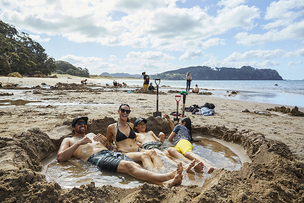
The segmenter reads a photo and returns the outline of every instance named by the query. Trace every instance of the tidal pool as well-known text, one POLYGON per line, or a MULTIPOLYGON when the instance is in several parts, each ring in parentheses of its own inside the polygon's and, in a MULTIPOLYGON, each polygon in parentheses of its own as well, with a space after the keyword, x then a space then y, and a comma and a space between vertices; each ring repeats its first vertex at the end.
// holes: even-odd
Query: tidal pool
MULTIPOLYGON (((81 160, 73 158, 66 162, 58 163, 56 159, 56 153, 52 157, 43 161, 43 168, 42 173, 46 176, 46 180, 52 182, 57 182, 62 188, 72 188, 87 184, 94 181, 96 187, 100 187, 104 185, 110 185, 115 187, 128 188, 133 188, 141 185, 145 182, 137 179, 136 179, 126 174, 105 171, 101 171, 95 166, 89 164, 81 160)), ((192 143, 194 147, 193 151, 201 156, 209 163, 217 169, 223 168, 227 170, 239 170, 244 162, 251 162, 244 149, 238 145, 213 138, 206 138, 202 136, 193 134, 193 137, 201 141, 192 143)), ((202 173, 197 173, 193 172, 187 173, 184 170, 184 177, 182 185, 195 185, 202 186, 206 178, 210 177, 212 174, 202 173)), ((175 169, 175 166, 163 160, 162 160, 166 168, 171 171, 175 169)), ((172 142, 165 141, 163 146, 167 147, 172 146, 172 142)))

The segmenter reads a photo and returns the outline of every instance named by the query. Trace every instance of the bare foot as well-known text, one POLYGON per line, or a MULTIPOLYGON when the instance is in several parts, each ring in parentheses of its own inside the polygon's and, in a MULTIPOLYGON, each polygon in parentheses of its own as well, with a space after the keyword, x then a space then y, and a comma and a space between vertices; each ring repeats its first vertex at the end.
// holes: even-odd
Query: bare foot
POLYGON ((182 175, 183 169, 182 163, 180 162, 181 163, 177 163, 177 167, 176 170, 175 170, 168 174, 169 178, 172 179, 177 175, 182 175))
POLYGON ((203 172, 204 164, 201 162, 197 163, 194 167, 194 170, 197 172, 201 172, 202 173, 203 172))
POLYGON ((188 173, 193 166, 194 168, 195 162, 195 160, 192 161, 192 162, 184 166, 184 168, 188 173))
POLYGON ((209 174, 213 172, 214 170, 214 168, 212 167, 210 167, 207 172, 209 174))
POLYGON ((174 186, 179 185, 181 184, 183 179, 183 175, 181 174, 176 174, 174 177, 174 178, 164 182, 163 185, 164 186, 168 188, 170 188, 174 186))

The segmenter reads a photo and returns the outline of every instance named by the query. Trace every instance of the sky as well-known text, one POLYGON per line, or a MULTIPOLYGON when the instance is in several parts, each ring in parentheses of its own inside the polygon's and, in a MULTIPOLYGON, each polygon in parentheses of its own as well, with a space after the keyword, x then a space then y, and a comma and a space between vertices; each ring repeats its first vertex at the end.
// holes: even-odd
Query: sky
POLYGON ((219 0, 87 0, 0 0, 0 20, 13 26, 20 32, 28 33, 32 39, 40 43, 45 49, 47 54, 57 60, 67 61, 77 67, 87 68, 91 74, 99 75, 104 72, 138 74, 144 71, 148 74, 155 74, 186 67, 193 66, 225 67, 240 68, 248 65, 258 69, 275 69, 285 79, 300 80, 304 78, 304 0, 219 0))

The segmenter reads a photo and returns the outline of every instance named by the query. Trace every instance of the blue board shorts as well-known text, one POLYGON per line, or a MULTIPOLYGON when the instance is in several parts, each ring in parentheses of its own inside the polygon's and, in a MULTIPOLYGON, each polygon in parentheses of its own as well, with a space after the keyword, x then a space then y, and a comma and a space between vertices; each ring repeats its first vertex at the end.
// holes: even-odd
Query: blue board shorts
POLYGON ((99 167, 100 170, 104 170, 108 171, 117 172, 117 169, 119 164, 122 160, 131 161, 133 162, 133 160, 120 152, 115 152, 108 150, 103 150, 101 151, 96 153, 90 156, 90 158, 86 161, 88 162, 99 167))

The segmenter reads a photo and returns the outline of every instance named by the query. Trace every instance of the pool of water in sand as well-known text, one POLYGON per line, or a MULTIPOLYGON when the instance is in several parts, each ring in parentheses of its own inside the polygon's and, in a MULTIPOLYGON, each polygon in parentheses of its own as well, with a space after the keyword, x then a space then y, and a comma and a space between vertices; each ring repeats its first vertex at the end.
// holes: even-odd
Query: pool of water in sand
MULTIPOLYGON (((89 164, 81 160, 71 158, 68 162, 58 163, 56 160, 56 154, 48 159, 44 160, 42 173, 46 176, 47 181, 56 182, 63 188, 72 188, 87 184, 91 182, 95 182, 95 186, 100 187, 104 185, 109 185, 122 188, 133 188, 141 185, 145 182, 137 179, 136 179, 126 174, 103 171, 101 171, 95 166, 89 164)), ((198 135, 192 135, 201 142, 193 142, 194 147, 193 152, 197 153, 213 166, 217 169, 222 168, 229 170, 239 170, 244 162, 251 162, 245 151, 238 145, 233 143, 227 142, 213 138, 208 138, 198 135)), ((182 185, 195 185, 202 186, 206 178, 210 177, 212 174, 202 173, 186 173, 184 170, 183 175, 184 177, 182 185)), ((175 166, 163 160, 162 160, 166 168, 171 171, 175 169, 175 166)), ((165 140, 164 146, 169 147, 173 144, 165 140)))

